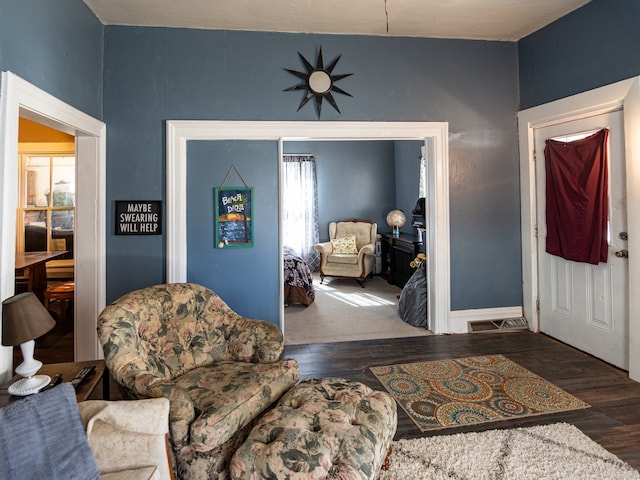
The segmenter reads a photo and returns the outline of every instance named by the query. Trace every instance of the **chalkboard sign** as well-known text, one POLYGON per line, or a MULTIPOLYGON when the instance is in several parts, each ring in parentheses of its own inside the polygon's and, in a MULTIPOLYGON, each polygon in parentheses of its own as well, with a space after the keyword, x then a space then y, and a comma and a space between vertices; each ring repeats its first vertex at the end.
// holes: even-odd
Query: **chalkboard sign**
POLYGON ((237 187, 217 187, 214 189, 215 203, 215 246, 218 248, 241 247, 253 247, 253 225, 252 212, 253 190, 251 187, 247 188, 237 187))
POLYGON ((116 217, 115 231, 116 235, 158 235, 162 234, 162 201, 115 201, 116 217))

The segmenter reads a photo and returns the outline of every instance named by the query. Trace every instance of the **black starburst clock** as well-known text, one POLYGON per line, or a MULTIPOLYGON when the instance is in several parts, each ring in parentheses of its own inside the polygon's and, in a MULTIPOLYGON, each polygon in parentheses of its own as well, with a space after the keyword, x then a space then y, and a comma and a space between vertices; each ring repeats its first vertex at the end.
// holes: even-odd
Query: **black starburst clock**
POLYGON ((302 72, 290 69, 285 70, 305 81, 284 90, 285 91, 293 91, 304 90, 305 93, 298 107, 298 111, 313 98, 318 119, 321 115, 323 99, 327 100, 338 113, 341 113, 333 94, 334 92, 349 96, 353 96, 352 95, 335 85, 336 82, 352 75, 352 73, 344 74, 334 74, 333 71, 341 57, 341 54, 331 62, 328 66, 324 67, 322 48, 320 48, 317 57, 315 67, 299 52, 297 52, 304 65, 306 71, 302 72))

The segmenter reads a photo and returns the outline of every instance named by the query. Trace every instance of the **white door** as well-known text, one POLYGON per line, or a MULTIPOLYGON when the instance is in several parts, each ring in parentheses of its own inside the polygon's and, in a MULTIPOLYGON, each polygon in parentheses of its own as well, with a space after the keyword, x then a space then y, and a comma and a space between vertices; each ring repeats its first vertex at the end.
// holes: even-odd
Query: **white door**
POLYGON ((627 258, 620 256, 627 248, 625 233, 627 229, 623 117, 622 110, 588 118, 536 129, 535 134, 539 288, 539 323, 542 332, 626 370, 628 369, 628 267, 627 258), (545 164, 544 151, 545 139, 571 136, 583 132, 592 132, 602 128, 609 128, 609 239, 608 262, 595 265, 570 261, 546 253, 545 164))

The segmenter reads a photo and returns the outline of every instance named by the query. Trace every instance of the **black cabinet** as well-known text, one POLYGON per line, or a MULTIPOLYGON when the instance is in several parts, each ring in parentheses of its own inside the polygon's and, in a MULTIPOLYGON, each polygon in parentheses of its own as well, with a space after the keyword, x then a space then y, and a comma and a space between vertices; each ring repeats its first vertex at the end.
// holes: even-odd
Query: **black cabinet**
POLYGON ((381 274, 388 282, 398 286, 403 287, 414 272, 410 264, 416 257, 419 252, 423 251, 423 247, 418 235, 402 233, 397 238, 390 233, 381 233, 381 255, 382 265, 381 274))

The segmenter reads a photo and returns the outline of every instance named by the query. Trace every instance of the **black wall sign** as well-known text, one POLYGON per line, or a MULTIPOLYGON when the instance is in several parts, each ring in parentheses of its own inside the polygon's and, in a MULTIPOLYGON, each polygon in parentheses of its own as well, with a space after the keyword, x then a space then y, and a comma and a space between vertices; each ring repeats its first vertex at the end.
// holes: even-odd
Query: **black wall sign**
POLYGON ((162 201, 115 201, 116 216, 115 235, 158 235, 162 234, 162 201))

